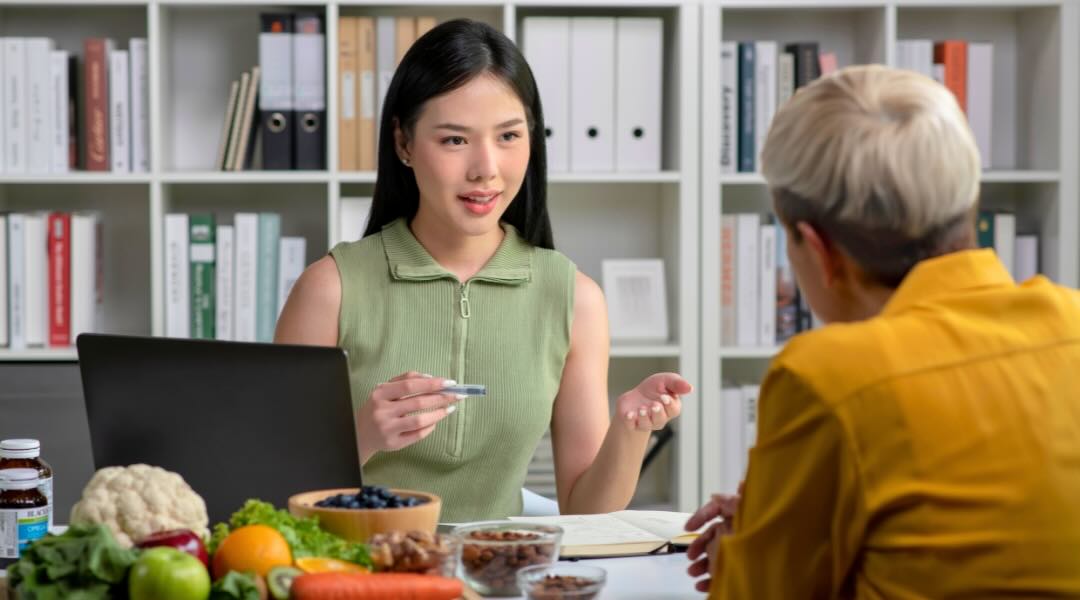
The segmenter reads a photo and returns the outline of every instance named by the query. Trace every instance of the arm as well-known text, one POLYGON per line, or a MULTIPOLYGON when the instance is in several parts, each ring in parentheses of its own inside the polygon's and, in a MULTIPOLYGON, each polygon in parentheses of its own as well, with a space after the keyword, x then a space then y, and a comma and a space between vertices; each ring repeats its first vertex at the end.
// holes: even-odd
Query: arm
POLYGON ((653 376, 641 385, 620 397, 615 423, 609 420, 607 380, 609 349, 608 322, 603 294, 595 282, 580 272, 577 276, 570 346, 552 416, 552 438, 560 511, 565 514, 608 512, 625 508, 634 493, 650 432, 661 427, 680 412, 677 397, 668 397, 665 406, 659 402, 665 384, 673 377, 687 387, 676 393, 689 393, 689 385, 675 376, 653 376), (645 409, 644 413, 622 414, 628 408, 645 409), (651 387, 647 392, 638 391, 644 386, 651 387))
POLYGON ((712 573, 712 598, 833 598, 839 595, 859 551, 866 525, 866 511, 856 465, 842 426, 836 414, 790 371, 779 369, 767 375, 759 401, 758 443, 751 454, 742 496, 735 518, 734 534, 723 539, 712 573))
POLYGON ((274 338, 274 343, 327 346, 338 346, 338 321, 341 302, 341 281, 334 259, 328 255, 308 267, 294 285, 282 310, 277 323, 274 338))

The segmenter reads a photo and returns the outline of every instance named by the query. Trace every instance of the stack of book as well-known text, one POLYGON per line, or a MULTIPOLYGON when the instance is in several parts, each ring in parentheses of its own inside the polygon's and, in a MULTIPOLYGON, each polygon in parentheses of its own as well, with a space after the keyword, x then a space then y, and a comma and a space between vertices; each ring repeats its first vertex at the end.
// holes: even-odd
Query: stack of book
POLYGON ((218 224, 214 214, 169 213, 165 219, 165 263, 166 335, 170 337, 268 342, 272 341, 277 318, 292 287, 306 266, 306 239, 299 237, 281 236, 281 216, 275 213, 236 213, 231 224, 218 224))
POLYGON ((0 37, 0 83, 5 91, 0 97, 0 110, 5 126, 0 129, 0 173, 12 175, 65 173, 74 169, 123 173, 149 171, 149 111, 148 48, 145 38, 132 38, 128 50, 117 49, 114 40, 106 38, 86 38, 83 49, 83 92, 80 96, 77 57, 58 48, 52 39, 40 37, 0 37))
POLYGON ((101 331, 103 302, 102 223, 98 213, 34 212, 0 214, 0 346, 14 350, 51 347, 57 348, 70 347, 79 333, 101 331))
POLYGON ((731 41, 721 43, 721 110, 720 155, 722 173, 753 172, 760 169, 759 158, 771 122, 777 110, 801 87, 822 76, 836 71, 839 65, 835 54, 831 52, 820 53, 818 42, 805 42, 786 44, 782 49, 776 41, 737 42, 731 41))

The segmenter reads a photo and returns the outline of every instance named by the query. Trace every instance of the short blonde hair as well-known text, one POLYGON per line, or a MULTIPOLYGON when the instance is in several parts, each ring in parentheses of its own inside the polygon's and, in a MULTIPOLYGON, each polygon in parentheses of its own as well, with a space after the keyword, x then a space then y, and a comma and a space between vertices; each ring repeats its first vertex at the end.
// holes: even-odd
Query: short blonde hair
MULTIPOLYGON (((940 238, 945 231, 962 227, 977 205, 981 170, 979 153, 964 114, 951 92, 931 79, 915 72, 874 65, 849 67, 800 89, 775 115, 762 152, 762 170, 774 198, 777 215, 788 225, 794 225, 793 219, 814 221, 828 231, 830 225, 872 234, 876 248, 846 248, 858 263, 866 252, 933 254, 933 238, 940 238), (881 247, 882 240, 895 240, 898 248, 881 247), (923 250, 900 247, 913 242, 923 250)), ((894 281, 898 273, 872 273, 894 281)), ((913 261, 899 274, 900 278, 914 265, 913 261)), ((903 266, 898 264, 884 270, 893 271, 903 266)))

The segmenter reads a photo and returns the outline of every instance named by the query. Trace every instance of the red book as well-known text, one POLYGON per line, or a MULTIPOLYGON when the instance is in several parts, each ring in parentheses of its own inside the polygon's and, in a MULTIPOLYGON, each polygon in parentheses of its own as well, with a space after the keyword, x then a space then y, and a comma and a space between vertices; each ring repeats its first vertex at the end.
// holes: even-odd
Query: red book
POLYGON ((49 214, 48 223, 48 276, 49 298, 49 345, 53 347, 66 347, 71 345, 70 304, 71 281, 70 277, 71 219, 68 213, 54 212, 49 214))
POLYGON ((113 47, 112 40, 104 38, 89 38, 84 41, 85 95, 85 169, 91 171, 111 171, 111 163, 109 159, 109 116, 108 53, 113 47))
POLYGON ((955 96, 960 107, 966 114, 967 78, 967 63, 968 45, 966 41, 960 40, 947 40, 934 44, 934 63, 944 65, 944 84, 955 96))

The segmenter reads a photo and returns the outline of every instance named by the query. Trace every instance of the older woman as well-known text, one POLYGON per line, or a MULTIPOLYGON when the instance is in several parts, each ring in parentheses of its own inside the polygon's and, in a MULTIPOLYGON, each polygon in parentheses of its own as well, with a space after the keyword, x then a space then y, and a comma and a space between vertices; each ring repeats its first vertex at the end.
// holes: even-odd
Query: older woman
POLYGON ((849 68, 800 90, 776 115, 761 157, 776 213, 789 238, 788 253, 804 295, 828 326, 796 337, 772 363, 761 391, 757 446, 752 451, 741 497, 715 497, 687 525, 694 528, 718 515, 728 516, 691 547, 691 575, 712 574, 698 585, 714 598, 765 599, 824 598, 1080 598, 1080 294, 1039 276, 1018 285, 991 250, 977 250, 973 225, 979 192, 980 160, 963 112, 947 89, 916 73, 868 66, 849 68))

